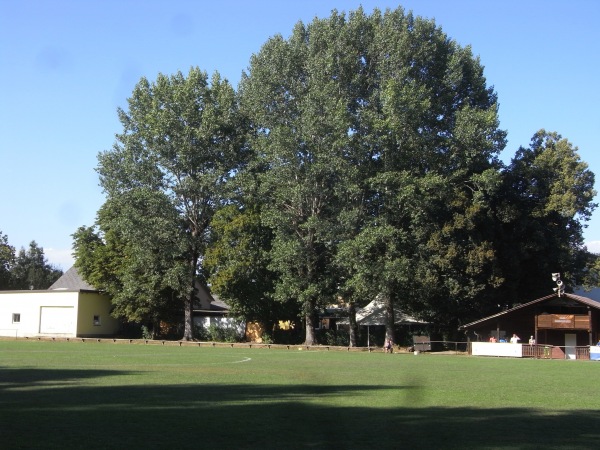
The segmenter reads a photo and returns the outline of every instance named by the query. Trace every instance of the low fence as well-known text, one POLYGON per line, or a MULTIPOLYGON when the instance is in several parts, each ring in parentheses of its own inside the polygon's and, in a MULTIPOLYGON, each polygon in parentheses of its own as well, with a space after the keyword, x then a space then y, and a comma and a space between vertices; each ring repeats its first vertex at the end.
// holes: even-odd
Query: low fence
POLYGON ((523 357, 543 359, 573 359, 590 360, 590 346, 558 346, 538 344, 536 345, 522 344, 523 357))
MULTIPOLYGON (((277 344, 242 342, 236 342, 190 341, 150 339, 122 339, 107 337, 57 337, 45 336, 23 337, 13 337, 4 336, 0 339, 14 339, 36 341, 63 342, 78 342, 89 343, 93 342, 102 343, 144 345, 181 346, 232 348, 267 349, 318 351, 375 352, 384 352, 383 347, 370 346, 366 347, 359 347, 323 345, 289 344, 277 344)), ((419 342, 418 347, 408 347, 394 346, 394 353, 411 353, 416 352, 456 354, 467 354, 468 342, 452 341, 432 341, 419 342)))
MULTIPOLYGON (((439 341, 433 340, 420 342, 421 348, 428 348, 432 350, 421 350, 413 346, 407 347, 395 346, 394 353, 415 353, 469 355, 473 355, 472 344, 489 344, 491 349, 499 348, 503 345, 515 351, 510 354, 478 354, 482 356, 505 356, 544 359, 555 359, 600 360, 600 347, 592 346, 564 346, 516 344, 488 343, 457 341, 439 341)), ((138 339, 125 339, 94 337, 49 337, 45 336, 33 337, 14 337, 2 336, 1 340, 21 340, 61 342, 90 342, 120 344, 143 345, 184 346, 223 348, 272 349, 287 350, 326 351, 367 352, 384 352, 383 347, 358 347, 322 345, 290 344, 274 344, 239 342, 234 343, 197 341, 181 341, 138 339)))
POLYGON ((15 340, 57 342, 101 343, 105 344, 138 345, 172 346, 187 347, 233 348, 287 350, 326 351, 367 352, 372 352, 382 350, 374 347, 354 347, 322 345, 288 344, 275 344, 259 343, 237 342, 190 341, 151 339, 124 339, 105 337, 56 337, 46 336, 24 337, 13 338, 6 336, 1 336, 0 340, 15 340))
POLYGON ((421 352, 441 353, 445 353, 464 354, 468 352, 468 342, 462 341, 428 340, 430 341, 423 341, 415 342, 413 350, 421 352))

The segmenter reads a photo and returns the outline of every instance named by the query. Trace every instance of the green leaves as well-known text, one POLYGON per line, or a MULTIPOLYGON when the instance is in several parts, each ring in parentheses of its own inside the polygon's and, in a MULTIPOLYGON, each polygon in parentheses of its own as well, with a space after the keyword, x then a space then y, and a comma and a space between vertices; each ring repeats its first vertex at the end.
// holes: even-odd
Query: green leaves
POLYGON ((583 247, 583 222, 588 219, 597 205, 593 203, 594 191, 594 175, 580 159, 576 148, 557 133, 540 130, 532 137, 530 148, 520 148, 503 174, 503 186, 493 198, 497 216, 506 225, 501 228, 505 268, 508 280, 507 287, 516 291, 519 298, 528 299, 539 297, 549 290, 548 273, 560 272, 571 288, 580 283, 586 283, 589 256, 583 247))
POLYGON ((209 277, 215 291, 229 302, 236 317, 269 323, 298 312, 306 324, 306 343, 314 343, 312 320, 319 308, 340 297, 353 306, 382 294, 389 312, 395 306, 451 329, 461 321, 476 318, 497 304, 497 297, 528 295, 541 289, 542 281, 531 290, 521 274, 528 272, 541 281, 542 273, 582 266, 582 222, 591 215, 594 177, 569 143, 555 133, 537 132, 529 149, 521 149, 507 168, 497 160, 506 143, 506 132, 499 129, 497 94, 486 83, 482 66, 469 47, 460 47, 434 23, 398 9, 366 15, 362 9, 345 14, 335 11, 327 18, 296 24, 290 37, 274 36, 253 57, 236 94, 227 81, 193 67, 188 74, 159 75, 154 82, 142 78, 119 116, 123 127, 113 148, 99 155, 98 173, 109 199, 98 215, 98 230, 79 230, 81 264, 89 267, 88 273, 114 292, 123 314, 130 317, 152 316, 172 300, 186 311, 189 328, 194 280, 209 277))
POLYGON ((35 241, 31 241, 28 249, 21 248, 16 255, 15 250, 8 242, 8 237, 0 232, 0 290, 24 290, 35 289, 39 290, 48 288, 62 275, 62 271, 47 262, 45 257, 43 248, 39 247, 35 241))
MULTIPOLYGON (((112 150, 100 154, 98 168, 101 184, 108 196, 97 222, 103 243, 96 245, 99 260, 104 253, 109 260, 125 255, 125 260, 97 278, 103 288, 111 289, 118 307, 117 312, 132 320, 155 319, 168 308, 172 312, 183 309, 186 313, 185 339, 191 339, 193 330, 191 315, 195 283, 203 278, 201 261, 210 237, 209 225, 216 210, 228 197, 228 182, 244 163, 243 132, 235 92, 228 82, 215 73, 209 83, 207 73, 193 67, 186 76, 179 72, 171 76, 159 74, 153 83, 142 77, 128 101, 128 111, 119 110, 119 115, 123 128, 112 150), (106 252, 110 245, 115 251, 106 252)), ((95 273, 93 258, 89 263, 81 261, 81 265, 90 265, 84 272, 95 273)))

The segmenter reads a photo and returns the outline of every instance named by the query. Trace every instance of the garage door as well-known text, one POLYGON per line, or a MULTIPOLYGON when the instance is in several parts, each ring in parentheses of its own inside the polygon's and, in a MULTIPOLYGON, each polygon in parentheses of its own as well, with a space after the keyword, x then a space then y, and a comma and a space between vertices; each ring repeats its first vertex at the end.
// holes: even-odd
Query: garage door
POLYGON ((73 334, 75 331, 73 324, 74 324, 74 307, 45 307, 41 306, 40 333, 47 334, 73 334))

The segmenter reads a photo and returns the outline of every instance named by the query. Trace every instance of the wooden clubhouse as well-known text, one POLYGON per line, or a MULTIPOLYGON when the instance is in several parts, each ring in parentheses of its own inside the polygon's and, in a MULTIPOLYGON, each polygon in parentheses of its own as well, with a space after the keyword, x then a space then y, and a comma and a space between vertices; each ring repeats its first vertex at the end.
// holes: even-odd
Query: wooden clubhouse
POLYGON ((543 297, 467 324, 459 328, 465 331, 470 344, 469 348, 472 355, 551 358, 556 359, 600 359, 600 347, 595 345, 600 338, 600 302, 589 298, 563 292, 560 285, 554 294, 543 297), (518 345, 509 342, 514 333, 520 338, 518 345))

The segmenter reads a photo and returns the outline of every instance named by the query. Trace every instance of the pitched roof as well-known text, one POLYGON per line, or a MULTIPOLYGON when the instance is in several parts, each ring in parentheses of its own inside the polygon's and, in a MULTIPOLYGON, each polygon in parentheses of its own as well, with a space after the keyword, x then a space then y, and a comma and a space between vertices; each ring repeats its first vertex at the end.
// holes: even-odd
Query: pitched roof
MULTIPOLYGON (((378 297, 372 301, 366 306, 357 310, 356 315, 356 320, 359 325, 384 325, 386 322, 387 313, 385 303, 378 297)), ((394 312, 394 324, 422 324, 426 323, 418 320, 413 317, 396 310, 394 312)))
POLYGON ((47 290, 52 290, 89 291, 97 291, 97 289, 83 280, 74 266, 69 269, 53 284, 47 290))
MULTIPOLYGON (((385 325, 387 314, 385 304, 380 295, 379 295, 365 307, 356 309, 356 321, 358 325, 366 326, 385 325)), ((419 320, 394 308, 394 323, 398 325, 423 324, 428 323, 419 320)), ((338 324, 346 325, 350 322, 347 318, 339 321, 338 324)))
POLYGON ((512 312, 532 306, 555 298, 564 297, 594 308, 600 309, 600 302, 586 297, 568 293, 564 293, 559 296, 559 295, 555 293, 550 295, 522 304, 495 314, 490 316, 488 316, 470 323, 460 326, 459 329, 465 329, 505 315, 511 314, 512 312))

